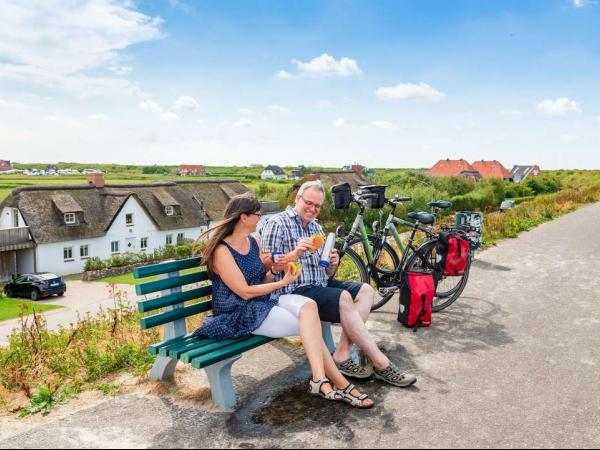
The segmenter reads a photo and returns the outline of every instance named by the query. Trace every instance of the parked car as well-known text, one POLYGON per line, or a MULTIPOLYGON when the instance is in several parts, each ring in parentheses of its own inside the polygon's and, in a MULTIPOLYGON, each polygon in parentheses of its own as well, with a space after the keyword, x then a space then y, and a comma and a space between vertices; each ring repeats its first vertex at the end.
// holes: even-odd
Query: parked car
POLYGON ((36 301, 43 297, 53 295, 63 296, 67 289, 66 283, 63 278, 52 273, 33 273, 31 274, 24 274, 13 276, 12 282, 5 285, 4 290, 5 294, 10 297, 26 297, 36 301))
POLYGON ((501 203, 500 210, 501 212, 505 212, 509 210, 514 208, 515 204, 515 201, 511 200, 506 200, 501 203))

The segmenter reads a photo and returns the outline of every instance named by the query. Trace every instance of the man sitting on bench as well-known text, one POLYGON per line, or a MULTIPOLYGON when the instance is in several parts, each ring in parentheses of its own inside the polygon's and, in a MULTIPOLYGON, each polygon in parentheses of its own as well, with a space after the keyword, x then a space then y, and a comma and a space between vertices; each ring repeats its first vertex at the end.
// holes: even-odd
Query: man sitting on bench
POLYGON ((370 285, 356 282, 342 282, 327 278, 334 273, 339 261, 339 256, 335 249, 331 256, 331 265, 326 269, 319 265, 320 258, 319 251, 312 251, 313 238, 314 234, 323 234, 323 228, 315 221, 324 203, 325 195, 322 183, 317 180, 304 183, 298 190, 295 206, 271 218, 261 230, 261 238, 264 261, 274 252, 283 254, 270 270, 278 275, 274 278, 281 281, 283 266, 290 261, 300 261, 302 265, 302 273, 300 277, 276 291, 274 295, 295 294, 309 297, 317 303, 321 320, 341 324, 343 330, 340 341, 336 348, 333 358, 337 366, 344 375, 361 379, 375 377, 398 387, 407 387, 416 383, 416 377, 407 373, 402 373, 396 365, 387 358, 378 347, 365 325, 374 300, 374 291, 370 285), (364 351, 373 362, 373 371, 357 364, 351 358, 352 342, 364 351))

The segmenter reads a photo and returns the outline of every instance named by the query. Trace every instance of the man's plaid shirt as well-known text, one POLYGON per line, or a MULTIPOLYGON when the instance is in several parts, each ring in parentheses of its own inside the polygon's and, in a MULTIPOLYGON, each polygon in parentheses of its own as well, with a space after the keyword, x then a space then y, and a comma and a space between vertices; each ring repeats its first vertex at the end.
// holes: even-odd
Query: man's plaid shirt
MULTIPOLYGON (((315 221, 310 222, 306 229, 303 225, 301 219, 292 207, 288 206, 287 210, 270 218, 260 231, 262 251, 266 253, 281 252, 285 254, 293 251, 301 239, 310 237, 315 234, 323 234, 323 228, 315 221)), ((325 268, 319 266, 320 251, 315 252, 307 252, 298 260, 303 266, 301 275, 296 281, 273 293, 271 298, 277 298, 281 295, 291 293, 300 287, 309 285, 326 287, 328 279, 325 268)), ((275 277, 276 281, 281 280, 283 276, 281 272, 275 277)))

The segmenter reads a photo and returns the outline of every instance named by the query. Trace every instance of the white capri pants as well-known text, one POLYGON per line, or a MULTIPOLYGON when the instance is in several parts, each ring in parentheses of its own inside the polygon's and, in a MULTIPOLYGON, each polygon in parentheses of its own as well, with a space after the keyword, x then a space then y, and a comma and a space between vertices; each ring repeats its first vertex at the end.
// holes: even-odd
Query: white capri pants
POLYGON ((279 297, 278 305, 272 308, 268 315, 258 329, 253 332, 254 335, 259 335, 274 338, 279 338, 289 336, 299 336, 299 317, 302 306, 309 302, 313 302, 313 300, 304 296, 292 294, 287 294, 279 297))

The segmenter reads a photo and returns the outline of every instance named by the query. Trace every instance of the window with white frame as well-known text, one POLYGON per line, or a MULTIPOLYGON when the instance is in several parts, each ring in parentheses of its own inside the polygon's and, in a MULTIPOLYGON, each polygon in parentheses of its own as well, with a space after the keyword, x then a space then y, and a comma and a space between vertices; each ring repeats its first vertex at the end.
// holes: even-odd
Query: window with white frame
POLYGON ((166 245, 172 245, 173 241, 173 235, 169 234, 170 235, 166 235, 166 245))
POLYGON ((177 242, 178 244, 183 242, 184 238, 185 238, 184 233, 178 233, 177 238, 177 242))
POLYGON ((132 213, 127 213, 125 217, 127 227, 128 226, 134 225, 134 214, 132 213))
POLYGON ((64 216, 64 220, 66 225, 75 224, 76 222, 76 217, 75 213, 65 213, 64 216))
POLYGON ((112 241, 111 244, 111 253, 118 253, 119 251, 119 241, 112 241))
POLYGON ((174 207, 172 206, 166 206, 165 209, 165 214, 168 216, 173 216, 174 214, 174 207))
POLYGON ((89 245, 81 245, 80 248, 80 258, 88 258, 89 256, 89 245))
POLYGON ((146 250, 148 247, 148 238, 146 237, 140 239, 140 249, 142 250, 146 250))
POLYGON ((63 258, 65 261, 74 259, 73 258, 73 247, 65 247, 63 250, 63 258))

